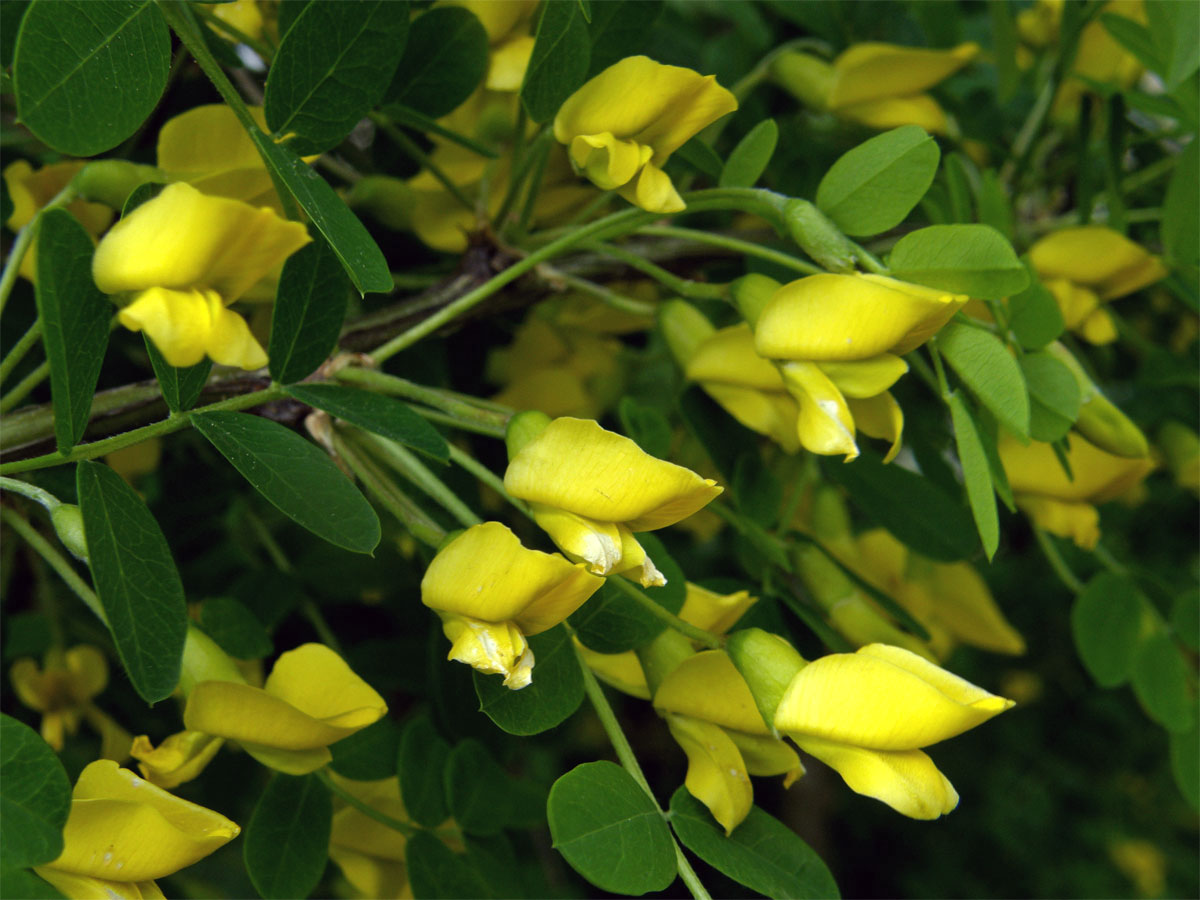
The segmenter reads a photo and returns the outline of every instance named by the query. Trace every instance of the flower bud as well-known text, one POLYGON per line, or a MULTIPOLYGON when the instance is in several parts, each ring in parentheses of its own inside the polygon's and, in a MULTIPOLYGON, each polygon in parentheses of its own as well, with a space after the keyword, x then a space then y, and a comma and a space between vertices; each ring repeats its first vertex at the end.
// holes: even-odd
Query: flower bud
POLYGON ((812 259, 823 267, 835 273, 849 273, 854 271, 856 252, 848 238, 814 205, 806 200, 795 198, 785 203, 783 209, 784 221, 791 237, 812 259))
POLYGON ((774 82, 810 107, 819 110, 825 108, 836 78, 834 68, 819 58, 803 52, 784 52, 775 57, 769 68, 770 75, 774 82))
POLYGON ((206 681, 226 681, 244 684, 245 680, 233 659, 214 641, 195 626, 189 624, 184 647, 180 679, 178 688, 185 698, 198 683, 206 681))
POLYGON ((412 218, 415 201, 414 190, 407 182, 394 177, 373 175, 363 177, 350 188, 344 199, 351 208, 365 210, 383 225, 395 230, 409 230, 412 226, 412 218))
POLYGON ((1200 490, 1200 437, 1193 431, 1177 421, 1167 421, 1158 432, 1158 445, 1168 466, 1174 474, 1180 486, 1188 488, 1195 492, 1200 490))
POLYGON ((1048 352, 1066 366, 1075 378, 1080 390, 1081 400, 1079 415, 1074 424, 1076 430, 1098 447, 1118 456, 1130 458, 1146 457, 1149 450, 1147 439, 1140 429, 1118 408, 1107 399, 1067 348, 1056 340, 1047 347, 1048 352))
POLYGON ((534 410, 519 413, 510 419, 506 431, 505 439, 508 455, 510 460, 515 457, 522 448, 541 433, 551 423, 551 418, 544 413, 534 410))
POLYGON ((690 303, 680 299, 673 299, 662 305, 658 315, 659 328, 674 358, 681 368, 686 367, 702 344, 715 333, 715 329, 706 317, 690 303))
POLYGON ((85 562, 89 560, 83 522, 81 512, 78 506, 66 503, 57 505, 50 513, 51 521, 59 539, 68 550, 78 559, 85 562))
POLYGON ((776 709, 792 679, 807 663, 786 639, 755 627, 734 632, 727 640, 726 651, 748 685, 759 712, 768 728, 777 735, 773 725, 776 709))
POLYGON ((764 275, 752 273, 738 279, 732 283, 731 290, 735 304, 748 324, 753 329, 757 322, 759 315, 775 293, 782 286, 779 282, 764 275))
POLYGON ((142 184, 147 182, 165 184, 169 180, 162 171, 153 166, 138 164, 118 159, 107 159, 89 162, 73 179, 73 185, 84 199, 105 204, 117 210, 121 210, 132 191, 142 184))

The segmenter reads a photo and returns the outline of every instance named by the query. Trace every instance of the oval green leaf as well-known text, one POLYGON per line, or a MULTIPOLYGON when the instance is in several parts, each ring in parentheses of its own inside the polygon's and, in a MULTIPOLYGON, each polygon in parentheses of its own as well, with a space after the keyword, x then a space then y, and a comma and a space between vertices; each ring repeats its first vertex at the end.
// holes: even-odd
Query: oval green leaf
POLYGON ((389 778, 396 773, 396 762, 402 731, 394 719, 384 717, 373 724, 330 745, 332 759, 330 766, 336 773, 352 780, 367 781, 389 778))
POLYGON ((396 765, 401 794, 405 808, 414 821, 428 828, 436 828, 449 817, 444 784, 444 776, 450 751, 449 744, 444 740, 427 715, 421 714, 410 721, 401 734, 396 765))
POLYGON ((268 166, 293 196, 327 241, 361 295, 369 292, 388 293, 394 289, 394 281, 383 253, 362 223, 322 177, 315 172, 294 152, 275 143, 270 136, 255 128, 249 133, 268 166))
POLYGON ((430 9, 412 21, 408 42, 385 98, 388 103, 400 103, 436 119, 454 110, 474 91, 486 73, 489 53, 487 33, 477 17, 464 8, 448 6, 430 9))
POLYGON ((206 600, 200 607, 200 626, 224 651, 234 658, 244 660, 259 659, 270 654, 273 649, 273 644, 263 625, 250 609, 237 600, 229 597, 217 597, 206 600))
POLYGON ((775 150, 778 139, 778 126, 772 118, 760 122, 745 135, 730 154, 722 169, 718 183, 720 187, 752 187, 764 172, 775 150))
POLYGON ((53 400, 56 447, 60 453, 66 453, 77 443, 87 426, 95 390, 108 342, 110 321, 115 308, 96 286, 91 274, 91 263, 94 250, 91 237, 80 223, 65 209, 51 209, 42 216, 38 233, 36 302, 42 326, 42 338, 50 368, 51 395, 53 400))
POLYGON ((269 342, 269 371, 274 380, 284 383, 300 381, 318 368, 335 348, 345 315, 349 293, 347 274, 329 244, 316 235, 313 242, 288 258, 284 264, 277 291, 269 342))
POLYGON ((937 348, 975 397, 1007 428, 1023 440, 1029 436, 1030 420, 1030 406, 1028 393, 1021 368, 1000 339, 993 334, 980 328, 952 321, 945 326, 936 338, 937 348))
POLYGON ((993 558, 999 543, 999 522, 988 457, 971 411, 959 393, 953 392, 947 400, 951 413, 958 455, 962 468, 967 497, 981 542, 989 561, 993 558))
POLYGON ((1109 572, 1102 572, 1093 578, 1075 600, 1071 613, 1071 629, 1080 659, 1095 681, 1104 688, 1117 687, 1129 678, 1139 641, 1144 600, 1130 580, 1109 572))
POLYGON ((897 243, 888 260, 892 275, 898 279, 984 299, 999 299, 1024 290, 1029 282, 1029 276, 1007 240, 990 226, 971 224, 930 226, 908 234, 897 243))
POLYGON ((941 153, 937 144, 920 126, 906 125, 869 139, 841 156, 826 173, 818 187, 815 205, 847 234, 854 236, 870 236, 887 230, 901 223, 926 193, 936 173, 941 153))
POLYGON ((1177 785, 1194 810, 1200 811, 1200 729, 1194 728, 1190 732, 1169 734, 1171 768, 1177 785))
POLYGON ((155 519, 135 490, 108 466, 86 460, 78 464, 76 475, 77 494, 83 518, 93 578, 119 657, 137 693, 150 704, 169 697, 178 682, 187 624, 187 615, 183 587, 169 547, 155 519))
POLYGON ((102 4, 83 0, 35 0, 24 15, 15 50, 13 74, 19 120, 38 138, 57 151, 79 157, 92 156, 112 148, 134 133, 152 112, 166 86, 171 56, 169 31, 157 6, 149 0, 111 0, 102 4))
POLYGON ((509 778, 480 741, 469 739, 459 743, 449 755, 444 773, 444 787, 450 813, 463 832, 481 835, 496 835, 508 824, 510 801, 508 788, 509 778))
POLYGON ((404 403, 391 397, 338 384, 304 384, 287 387, 288 394, 303 402, 360 427, 398 442, 442 462, 449 460, 449 448, 445 438, 427 421, 404 403))
POLYGON ((578 873, 598 888, 617 894, 638 895, 667 888, 675 880, 676 870, 673 842, 666 822, 652 800, 622 768, 611 762, 599 761, 580 765, 560 777, 551 788, 547 805, 548 820, 554 846, 578 873))
POLYGON ((584 692, 582 674, 569 637, 563 627, 557 627, 529 638, 529 644, 536 658, 530 686, 515 691, 503 686, 502 681, 498 676, 472 672, 476 693, 480 702, 480 709, 499 727, 508 733, 522 736, 540 733, 558 725, 574 713, 583 700, 584 692))
POLYGON ((693 797, 685 787, 680 787, 671 798, 671 826, 686 847, 707 863, 745 887, 771 898, 813 898, 836 898, 840 896, 836 882, 820 856, 788 827, 756 806, 730 836, 726 837, 723 829, 712 817, 705 806, 693 797))
POLYGON ((1040 351, 1020 356, 1019 364, 1024 375, 1030 398, 1030 436, 1036 440, 1050 443, 1059 440, 1065 436, 1079 415, 1081 399, 1079 384, 1068 367, 1048 352, 1040 351))
POLYGON ((32 729, 10 716, 0 714, 0 776, 4 789, 0 797, 0 843, 3 847, 3 866, 15 868, 38 865, 52 861, 61 854, 63 846, 62 834, 71 806, 71 784, 61 762, 46 742, 32 729))
POLYGON ((1008 302, 1009 322, 1010 329, 1023 348, 1030 350, 1040 350, 1059 337, 1066 327, 1058 303, 1048 289, 1036 278, 1030 265, 1026 263, 1030 276, 1030 283, 1026 289, 1010 297, 1008 302))
POLYGON ((543 3, 534 45, 521 89, 521 99, 530 118, 535 122, 543 122, 552 118, 562 104, 585 80, 588 70, 591 48, 588 26, 583 12, 577 3, 543 3))
POLYGON ((468 856, 453 852, 431 832, 419 831, 408 839, 405 848, 405 857, 413 896, 433 900, 456 898, 481 898, 495 896, 489 889, 489 885, 468 856))
POLYGON ((243 836, 243 856, 247 873, 260 896, 272 900, 307 897, 319 882, 327 862, 332 819, 332 804, 329 791, 315 775, 296 777, 276 773, 271 779, 256 806, 243 836))
POLYGON ((333 544, 355 552, 371 553, 378 544, 381 536, 379 520, 374 510, 354 485, 318 447, 282 425, 253 415, 222 411, 194 415, 193 424, 265 498, 296 523, 333 544))
POLYGON ((304 156, 324 152, 338 145, 382 99, 393 78, 407 38, 410 6, 406 0, 371 0, 349 4, 335 0, 311 0, 285 34, 273 59, 265 88, 264 113, 269 128, 294 151, 304 156))
POLYGON ((1194 676, 1173 638, 1167 632, 1159 631, 1142 641, 1135 653, 1131 674, 1132 684, 1135 694, 1149 717, 1171 732, 1178 734, 1186 733, 1196 728, 1196 695, 1191 683, 1194 676))
POLYGON ((663 0, 606 0, 593 6, 589 27, 591 45, 590 64, 587 74, 589 78, 623 58, 636 55, 644 49, 663 8, 663 0))

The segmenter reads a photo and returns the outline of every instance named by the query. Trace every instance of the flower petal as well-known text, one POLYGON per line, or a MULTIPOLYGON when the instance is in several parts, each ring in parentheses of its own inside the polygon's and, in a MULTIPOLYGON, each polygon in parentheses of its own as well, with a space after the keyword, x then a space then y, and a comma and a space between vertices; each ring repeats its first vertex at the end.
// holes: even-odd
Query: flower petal
POLYGON ((657 709, 690 717, 749 734, 769 735, 770 731, 759 712, 750 689, 730 658, 724 651, 710 650, 688 657, 666 675, 654 696, 654 704, 657 709))
POLYGON ((1118 232, 1103 226, 1083 226, 1060 230, 1037 241, 1030 250, 1030 260, 1042 279, 1064 278, 1077 284, 1094 287, 1102 300, 1123 296, 1165 277, 1168 271, 1159 259, 1118 232))
POLYGON ((640 145, 635 141, 617 139, 609 130, 596 134, 575 135, 570 144, 570 157, 577 169, 602 190, 612 190, 631 181, 639 169, 645 164, 652 152, 650 148, 640 145))
POLYGON ((589 571, 598 575, 607 575, 617 570, 622 558, 622 537, 616 524, 594 520, 544 504, 532 503, 530 509, 535 521, 551 538, 559 549, 573 561, 586 563, 589 571))
POLYGON ((976 43, 965 43, 949 50, 934 50, 871 42, 852 45, 833 62, 836 80, 828 101, 833 109, 883 97, 899 97, 919 93, 948 77, 974 58, 981 50, 976 43))
POLYGON ((639 660, 633 651, 613 654, 595 652, 573 637, 577 649, 589 667, 599 679, 622 692, 644 700, 651 700, 650 692, 639 660))
POLYGON ((210 326, 205 348, 207 355, 219 364, 241 368, 250 371, 265 367, 268 361, 267 355, 251 332, 247 323, 242 316, 226 308, 217 295, 210 291, 205 294, 209 306, 210 326))
POLYGON ((745 764, 748 774, 758 776, 784 775, 784 787, 787 788, 806 772, 795 751, 781 739, 765 735, 752 735, 728 729, 726 734, 738 748, 745 764))
POLYGON ((198 683, 189 694, 184 714, 184 724, 187 729, 242 742, 260 744, 287 750, 308 750, 322 748, 364 727, 339 727, 308 715, 284 700, 249 685, 218 681, 206 681, 198 683))
POLYGON ((711 382, 703 382, 702 387, 731 415, 739 422, 752 430, 769 437, 790 453, 796 452, 800 446, 797 421, 799 416, 799 407, 794 399, 786 394, 762 391, 711 382))
POLYGON ((453 614, 443 615, 443 631, 452 644, 447 659, 464 663, 486 674, 503 674, 505 686, 515 690, 528 686, 531 682, 535 657, 520 629, 512 622, 491 623, 453 614))
POLYGON ((845 454, 845 461, 849 462, 859 456, 859 451, 855 439, 855 423, 845 399, 833 383, 815 363, 803 362, 787 362, 781 366, 785 382, 799 405, 797 428, 799 440, 803 447, 813 453, 824 455, 845 454))
POLYGON ((685 621, 702 629, 718 634, 725 634, 757 600, 746 589, 725 595, 718 594, 688 581, 686 585, 685 602, 679 613, 679 617, 685 621))
POLYGON ((750 326, 744 323, 721 329, 715 332, 700 345, 686 366, 686 375, 689 379, 706 383, 716 383, 780 393, 786 391, 783 379, 777 367, 755 351, 755 338, 750 326))
POLYGON ((938 564, 934 566, 931 578, 934 591, 936 617, 957 640, 994 652, 1018 655, 1025 652, 1026 646, 1023 637, 1006 619, 985 582, 969 563, 961 562, 950 564, 938 564))
POLYGON ((678 193, 668 175, 652 162, 646 162, 642 169, 632 190, 628 184, 618 189, 621 196, 630 202, 646 211, 665 214, 679 212, 685 209, 686 205, 678 193))
POLYGON ((933 134, 946 134, 949 129, 948 119, 943 109, 930 95, 921 93, 906 96, 880 98, 838 107, 836 111, 838 116, 853 120, 873 129, 886 130, 909 124, 916 125, 933 134))
POLYGON ((1024 446, 1014 438, 1002 436, 998 444, 998 451, 1014 493, 1039 495, 1065 501, 1103 502, 1121 494, 1142 480, 1155 466, 1150 459, 1118 457, 1098 448, 1073 431, 1069 436, 1069 448, 1067 457, 1074 479, 1069 479, 1050 444, 1036 441, 1024 446))
POLYGON ((708 722, 677 715, 667 715, 667 723, 673 737, 684 750, 689 760, 685 784, 689 792, 706 806, 728 835, 747 817, 753 802, 753 790, 740 753, 736 745, 721 728, 708 722))
POLYGON ((145 331, 168 364, 182 368, 197 364, 203 359, 212 328, 210 296, 217 306, 222 304, 216 293, 197 290, 181 291, 155 287, 144 291, 131 303, 120 310, 118 316, 120 323, 131 331, 145 331))
POLYGON ((117 881, 59 871, 47 866, 34 867, 35 873, 53 886, 68 900, 95 900, 99 898, 106 900, 152 900, 164 897, 153 880, 138 882, 117 881))
POLYGON ((511 460, 505 476, 505 488, 517 498, 558 507, 600 521, 623 522, 633 531, 655 530, 677 522, 700 509, 723 490, 714 481, 703 479, 686 468, 649 456, 631 440, 603 429, 594 421, 562 417, 551 422, 544 431, 526 445, 511 460))
POLYGON ((807 736, 791 735, 801 748, 837 771, 851 789, 860 794, 878 799, 903 815, 922 820, 934 819, 953 810, 958 804, 959 796, 951 784, 925 753, 919 750, 891 751, 870 750, 807 736))
POLYGON ((885 353, 878 356, 859 360, 821 362, 820 368, 846 398, 863 399, 874 397, 889 389, 908 371, 908 364, 901 358, 892 354, 885 353))
POLYGON ((904 418, 903 411, 890 392, 886 391, 876 396, 864 399, 847 399, 846 403, 857 428, 868 436, 889 441, 891 445, 883 460, 884 463, 891 462, 901 449, 904 418))
POLYGON ((309 643, 282 654, 275 663, 263 687, 266 692, 286 702, 307 715, 338 728, 354 731, 372 725, 386 714, 387 706, 383 698, 350 668, 340 655, 322 644, 309 643))
POLYGON ((1083 550, 1091 550, 1095 548, 1101 536, 1098 510, 1091 503, 1060 500, 1048 497, 1025 494, 1015 494, 1014 499, 1018 507, 1033 520, 1035 526, 1059 537, 1070 539, 1083 550))
POLYGON ((130 753, 139 763, 139 768, 143 776, 154 785, 169 790, 198 776, 220 749, 223 743, 222 739, 198 731, 183 731, 168 736, 156 749, 145 734, 135 738, 130 753))

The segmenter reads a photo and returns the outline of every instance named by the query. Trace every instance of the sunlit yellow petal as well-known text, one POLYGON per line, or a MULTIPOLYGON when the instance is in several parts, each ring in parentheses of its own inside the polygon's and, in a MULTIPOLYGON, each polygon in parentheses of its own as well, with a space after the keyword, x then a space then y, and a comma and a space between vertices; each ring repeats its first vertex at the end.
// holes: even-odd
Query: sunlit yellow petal
POLYGON ((551 538, 558 547, 573 561, 586 563, 589 571, 599 575, 606 575, 618 571, 622 558, 622 537, 615 523, 594 520, 544 504, 534 503, 529 506, 535 521, 551 538))
POLYGON ((595 184, 602 189, 611 190, 628 183, 650 156, 651 150, 634 141, 618 139, 608 131, 597 134, 578 135, 570 143, 570 156, 575 165, 595 184))
POLYGON ((757 600, 746 589, 725 595, 718 594, 688 581, 686 585, 685 602, 678 615, 685 621, 702 629, 718 634, 725 634, 757 600))
POLYGON ((699 653, 686 659, 667 674, 654 696, 655 707, 661 710, 699 719, 749 734, 765 735, 770 733, 755 703, 749 687, 725 651, 712 650, 699 653))
POLYGON ((1102 345, 1111 343, 1117 339, 1118 333, 1110 313, 1101 307, 1089 315, 1081 324, 1079 332, 1082 337, 1089 342, 1096 345, 1102 345))
POLYGON ((574 638, 577 648, 588 665, 600 680, 621 691, 644 700, 650 700, 650 692, 640 663, 634 651, 612 654, 595 652, 574 638))
POLYGON ((331 752, 325 747, 303 750, 286 750, 247 742, 243 742, 240 746, 259 763, 268 768, 290 775, 296 776, 308 774, 328 765, 332 758, 331 752))
POLYGON ((797 428, 799 440, 802 446, 811 452, 823 455, 844 454, 847 463, 857 457, 859 452, 855 439, 855 423, 845 399, 837 388, 814 362, 787 362, 780 367, 786 384, 799 405, 797 428))
POLYGON ((1047 280, 1046 285, 1057 302, 1066 327, 1072 329, 1078 328, 1098 307, 1100 302, 1099 298, 1093 290, 1076 284, 1065 278, 1047 280))
POLYGON ((634 185, 626 185, 618 189, 622 196, 639 207, 650 212, 666 214, 683 211, 687 207, 678 193, 669 176, 653 162, 647 161, 643 166, 634 185))
POLYGON ((740 753, 737 747, 721 728, 708 722, 677 715, 667 715, 667 723, 672 735, 684 750, 689 762, 685 783, 689 792, 706 806, 728 836, 746 818, 753 803, 753 790, 740 753))
POLYGON ((242 742, 256 743, 287 750, 304 750, 322 748, 353 733, 358 727, 343 727, 325 722, 308 715, 289 703, 264 691, 247 685, 230 682, 207 681, 197 684, 189 695, 184 714, 184 724, 187 729, 242 742))
POLYGON ((304 713, 335 727, 356 730, 374 723, 386 714, 388 708, 382 697, 353 671, 339 655, 325 645, 309 643, 282 654, 275 663, 264 687, 265 691, 288 703, 304 713))
POLYGON ((56 888, 67 900, 151 900, 164 897, 152 880, 139 882, 110 880, 56 870, 47 866, 34 868, 37 874, 56 888))
POLYGON ((1069 437, 1069 451, 1067 455, 1073 478, 1068 478, 1051 445, 1036 440, 1025 446, 1013 438, 1002 436, 998 444, 998 451, 1014 493, 1040 495, 1061 500, 1100 502, 1119 495, 1140 481, 1154 466, 1149 459, 1119 457, 1101 450, 1074 432, 1069 437))
POLYGON ((704 381, 702 386, 727 412, 748 428, 771 438, 788 452, 795 452, 800 446, 797 425, 799 408, 795 400, 789 395, 704 381))
POLYGON ((1029 494, 1017 494, 1014 499, 1018 507, 1031 518, 1035 526, 1054 535, 1071 540, 1082 549, 1090 550, 1095 548, 1100 538, 1099 513, 1095 506, 1087 502, 1062 500, 1029 494))
POLYGON ((726 734, 738 748, 749 774, 756 776, 767 776, 784 775, 784 788, 789 786, 806 771, 795 751, 781 739, 766 735, 752 735, 728 729, 726 734))
POLYGON ((155 287, 144 291, 118 313, 119 320, 124 327, 133 331, 145 331, 168 364, 180 368, 195 365, 204 358, 205 349, 209 342, 212 328, 210 294, 220 306, 221 300, 215 293, 197 290, 182 291, 155 287))
POLYGON ((443 631, 452 644, 447 659, 464 663, 486 674, 504 674, 504 685, 515 690, 530 685, 535 657, 520 629, 512 622, 492 623, 457 615, 443 615, 443 631))
POLYGON ((622 523, 617 526, 621 541, 621 560, 615 571, 637 579, 643 587, 662 586, 667 583, 665 576, 658 570, 630 529, 622 523))
POLYGON ((1165 277, 1167 271, 1159 259, 1118 232, 1103 226, 1083 226, 1060 230, 1037 241, 1030 250, 1030 260, 1043 279, 1065 278, 1077 284, 1094 287, 1103 300, 1122 296, 1165 277))
POLYGON ((846 398, 863 399, 873 397, 887 390, 895 384, 898 379, 908 371, 908 364, 901 358, 892 354, 886 353, 877 356, 859 360, 821 362, 820 368, 846 398))
MULTIPOLYGON (((218 173, 240 171, 270 184, 270 179, 256 146, 231 108, 225 104, 208 104, 192 108, 167 120, 159 130, 157 142, 157 165, 174 180, 191 181, 218 173)), ((267 130, 262 107, 250 107, 249 111, 259 127, 267 130)), ((255 194, 247 193, 205 192, 249 201, 255 194)))
POLYGON ((904 419, 903 411, 890 392, 886 391, 876 396, 863 399, 847 398, 846 403, 857 429, 871 437, 890 441, 890 447, 883 460, 886 464, 895 458, 901 448, 904 419))
POLYGON ((864 42, 852 46, 841 54, 833 63, 836 79, 828 101, 831 108, 836 108, 882 97, 894 97, 919 93, 947 78, 976 56, 981 48, 975 43, 965 43, 949 50, 934 50, 881 43, 864 42))
POLYGON ((745 322, 718 330, 700 345, 687 363, 685 373, 689 379, 706 383, 717 383, 783 393, 786 387, 777 367, 756 352, 754 334, 745 322))
POLYGON ((219 364, 250 370, 262 368, 267 364, 267 355, 251 332, 249 326, 241 315, 226 308, 217 295, 210 291, 205 294, 209 309, 210 328, 205 347, 208 356, 219 364))
POLYGON ((858 122, 868 127, 880 130, 890 129, 906 125, 916 125, 933 134, 946 134, 948 130, 947 116, 937 101, 927 94, 915 94, 905 96, 874 99, 839 107, 836 111, 839 116, 858 122))

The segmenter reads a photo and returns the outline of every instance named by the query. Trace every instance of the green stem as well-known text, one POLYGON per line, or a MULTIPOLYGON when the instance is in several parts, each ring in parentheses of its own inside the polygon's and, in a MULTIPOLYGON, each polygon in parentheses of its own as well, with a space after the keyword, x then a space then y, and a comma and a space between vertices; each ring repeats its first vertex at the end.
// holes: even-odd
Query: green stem
POLYGON ((479 524, 483 521, 440 479, 411 452, 396 442, 375 434, 360 432, 362 442, 374 449, 384 462, 408 480, 452 515, 466 528, 479 524))
POLYGON ((366 488, 415 538, 435 549, 444 541, 446 532, 406 495, 372 462, 349 445, 335 430, 333 440, 335 451, 347 464, 366 488))
MULTIPOLYGON (((584 689, 611 743, 622 766, 651 800, 659 814, 666 820, 667 816, 650 787, 622 728, 601 687, 585 661, 573 639, 572 644, 583 678, 584 689)), ((696 900, 711 900, 711 895, 707 892, 672 834, 672 842, 675 852, 677 869, 680 876, 696 900)))
POLYGON ((724 645, 724 638, 686 622, 646 596, 620 574, 607 577, 607 584, 614 585, 636 602, 646 611, 672 629, 710 649, 721 649, 724 645))
POLYGON ((12 245, 2 273, 0 273, 0 312, 4 308, 15 284, 24 258, 36 236, 42 216, 48 210, 64 206, 76 199, 77 193, 73 183, 68 183, 63 189, 43 206, 25 226, 19 229, 12 245))
POLYGON ((412 836, 421 830, 412 824, 394 818, 376 809, 353 795, 336 783, 330 774, 327 768, 321 768, 315 773, 322 783, 334 794, 351 806, 377 822, 408 837, 412 836))
POLYGON ((647 225, 638 230, 640 234, 655 236, 680 238, 719 247, 736 253, 754 256, 805 274, 819 274, 826 271, 814 264, 791 255, 759 244, 719 234, 676 226, 647 225))
POLYGON ((562 272, 547 266, 542 268, 549 279, 562 281, 570 287, 594 297, 611 307, 630 314, 654 317, 657 308, 655 305, 631 298, 589 280, 562 272))
POLYGON ((40 504, 48 511, 52 511, 63 504, 58 498, 43 489, 24 481, 0 476, 0 490, 7 490, 24 496, 40 504))
POLYGON ((442 411, 458 419, 486 427, 490 430, 498 430, 498 435, 502 438, 513 411, 483 409, 471 398, 466 398, 452 392, 420 385, 406 379, 384 373, 376 369, 356 367, 347 367, 337 371, 333 376, 339 381, 357 385, 382 393, 413 400, 442 411))
POLYGON ((42 331, 41 318, 37 318, 25 333, 16 343, 0 363, 0 383, 7 379, 13 370, 26 354, 40 339, 42 331))
POLYGON ((371 120, 408 156, 430 172, 439 183, 461 204, 474 214, 476 208, 474 201, 467 197, 460 187, 454 183, 419 145, 400 129, 395 126, 385 117, 376 113, 368 113, 371 120))
POLYGON ((434 120, 410 108, 394 104, 388 106, 388 118, 394 122, 412 129, 441 137, 466 148, 477 154, 490 159, 498 159, 498 153, 470 138, 444 127, 434 120))
POLYGON ((677 276, 664 268, 619 246, 598 242, 589 242, 586 247, 625 263, 629 267, 644 274, 657 281, 670 291, 684 298, 694 299, 728 300, 728 286, 694 281, 677 276))
POLYGON ((507 502, 527 517, 532 518, 530 510, 524 502, 511 496, 505 488, 502 479, 467 453, 453 444, 449 444, 450 459, 500 495, 507 502))
POLYGON ((0 465, 0 474, 13 474, 95 458, 143 441, 190 427, 193 416, 214 411, 237 411, 265 403, 284 395, 282 387, 274 386, 263 390, 231 398, 183 413, 173 415, 167 419, 101 440, 77 446, 65 454, 56 452, 0 465))
POLYGON ((1072 593, 1077 594, 1084 590, 1085 585, 1071 570, 1055 545, 1051 537, 1042 529, 1035 526, 1033 530, 1036 538, 1045 558, 1060 580, 1072 593))
POLYGON ((12 510, 0 507, 0 518, 17 532, 51 567, 95 615, 107 626, 108 620, 97 595, 91 587, 87 585, 67 560, 39 533, 27 522, 12 510))
POLYGON ((8 412, 23 399, 48 376, 50 370, 49 361, 46 360, 28 374, 0 399, 0 413, 8 412))
POLYGON ((412 406, 413 410, 428 421, 465 431, 503 440, 506 432, 504 428, 465 420, 435 410, 431 410, 421 406, 412 406))
POLYGON ((520 214, 515 226, 515 230, 522 234, 526 232, 532 220, 537 200, 540 193, 550 152, 549 144, 539 153, 534 173, 528 181, 525 197, 520 214))

